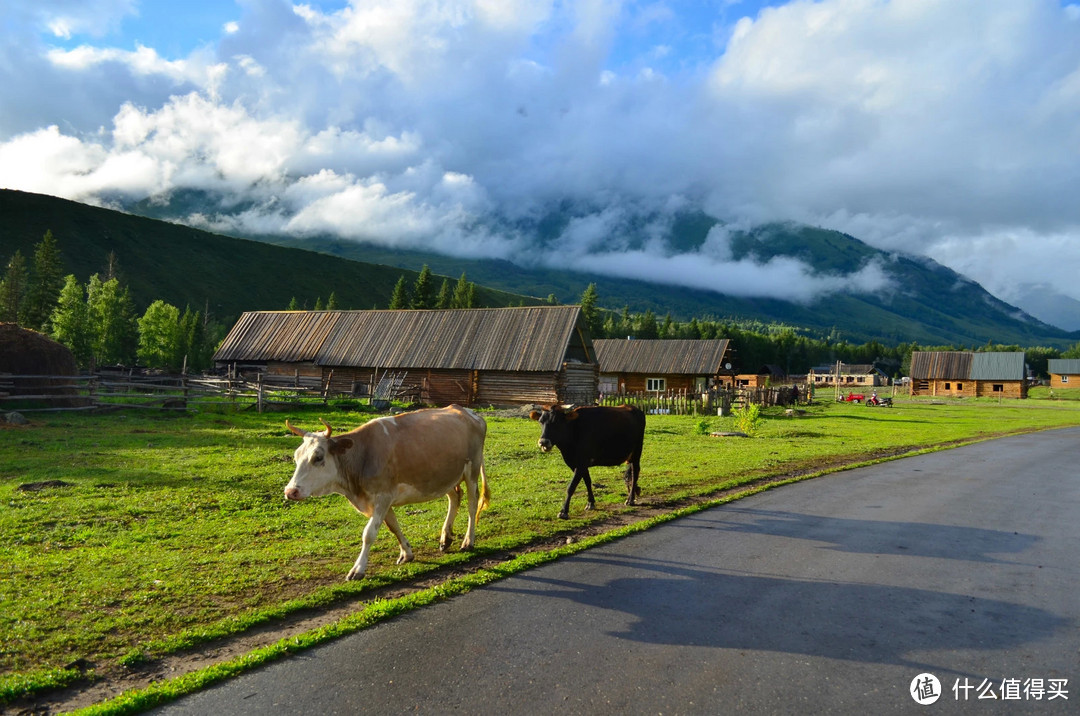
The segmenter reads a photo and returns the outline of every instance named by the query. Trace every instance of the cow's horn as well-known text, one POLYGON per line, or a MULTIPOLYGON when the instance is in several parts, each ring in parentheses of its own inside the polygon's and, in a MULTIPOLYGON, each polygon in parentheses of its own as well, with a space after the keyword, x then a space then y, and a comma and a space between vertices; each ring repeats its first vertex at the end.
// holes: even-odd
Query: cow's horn
POLYGON ((305 437, 307 433, 291 425, 288 419, 286 421, 286 425, 290 432, 291 432, 298 436, 305 437))
POLYGON ((331 436, 332 430, 331 426, 322 418, 320 416, 320 422, 325 426, 326 430, 325 438, 329 438, 331 436))

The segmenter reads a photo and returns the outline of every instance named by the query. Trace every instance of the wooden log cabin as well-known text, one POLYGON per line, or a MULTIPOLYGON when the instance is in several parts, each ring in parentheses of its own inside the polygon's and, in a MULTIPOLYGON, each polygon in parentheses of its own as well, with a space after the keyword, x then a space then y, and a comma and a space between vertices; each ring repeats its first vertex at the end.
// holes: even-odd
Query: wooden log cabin
POLYGON ((566 403, 589 404, 596 402, 598 371, 594 350, 577 305, 517 308, 421 310, 321 311, 260 311, 243 313, 214 356, 219 370, 281 378, 318 379, 335 394, 356 394, 388 373, 400 374, 404 390, 413 389, 423 403, 435 405, 454 403, 473 406, 566 403))
POLYGON ((910 394, 914 396, 1027 398, 1027 387, 1025 357, 1022 352, 914 351, 911 358, 910 377, 910 394))
POLYGON ((1080 388, 1080 359, 1048 359, 1049 387, 1059 389, 1080 388))
POLYGON ((594 341, 600 372, 600 392, 604 394, 649 392, 662 393, 700 393, 723 384, 730 384, 733 376, 730 361, 730 347, 728 339, 697 340, 689 339, 599 339, 594 341))

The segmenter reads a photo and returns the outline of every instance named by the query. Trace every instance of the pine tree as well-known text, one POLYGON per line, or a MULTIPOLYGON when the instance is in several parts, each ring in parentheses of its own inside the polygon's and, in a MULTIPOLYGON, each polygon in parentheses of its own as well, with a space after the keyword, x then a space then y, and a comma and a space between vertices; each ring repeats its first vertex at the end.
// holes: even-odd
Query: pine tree
POLYGON ((593 337, 599 337, 602 327, 597 306, 598 296, 595 283, 590 283, 581 296, 580 303, 582 319, 590 333, 593 337))
POLYGON ((291 311, 295 311, 299 310, 298 302, 295 296, 291 297, 291 298, 286 310, 291 311))
POLYGON ((336 292, 331 292, 326 305, 326 310, 337 310, 338 306, 336 296, 336 292))
POLYGON ((428 266, 424 264, 413 286, 411 307, 417 309, 427 309, 432 307, 432 273, 428 266))
POLYGON ((448 279, 444 278, 435 303, 435 308, 440 309, 446 309, 451 307, 453 297, 448 279))
POLYGON ((389 308, 393 310, 404 309, 409 306, 409 296, 405 276, 402 275, 394 287, 390 301, 389 308))
POLYGON ((658 337, 667 339, 672 337, 674 333, 674 324, 673 319, 670 313, 667 313, 658 331, 658 337))
POLYGON ((322 303, 321 296, 317 297, 314 308, 313 310, 318 311, 322 311, 323 309, 322 303))
POLYGON ((467 279, 463 271, 456 285, 451 303, 451 307, 456 309, 465 308, 470 308, 469 302, 470 290, 470 284, 467 279))
POLYGON ((28 328, 47 332, 49 319, 56 305, 59 294, 64 284, 63 267, 59 249, 51 231, 46 231, 42 240, 36 245, 32 268, 23 307, 21 324, 28 328))
POLYGON ((634 333, 634 329, 633 322, 630 315, 628 306, 624 305, 618 325, 618 337, 631 337, 634 333))
POLYGON ((25 296, 26 289, 28 282, 28 274, 25 259, 19 250, 16 250, 7 265, 4 277, 0 284, 0 321, 18 323, 25 296))
POLYGON ((638 323, 636 337, 643 339, 656 339, 658 336, 658 329, 654 314, 653 314, 650 308, 641 318, 638 323))
POLYGON ((192 312, 189 305, 180 319, 180 330, 179 363, 180 367, 186 365, 189 372, 197 372, 209 367, 210 357, 207 353, 206 346, 204 325, 199 312, 192 312))
POLYGON ((58 300, 50 319, 52 337, 69 348, 72 352, 79 367, 88 367, 92 357, 92 336, 84 287, 79 283, 74 275, 68 275, 60 292, 58 300))

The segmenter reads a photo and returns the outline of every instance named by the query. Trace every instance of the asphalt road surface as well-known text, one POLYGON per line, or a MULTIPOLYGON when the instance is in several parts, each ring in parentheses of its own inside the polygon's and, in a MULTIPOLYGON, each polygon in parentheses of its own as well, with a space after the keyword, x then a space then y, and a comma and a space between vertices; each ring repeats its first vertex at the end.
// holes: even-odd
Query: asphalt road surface
POLYGON ((1080 712, 1080 429, 1067 429, 1001 439, 827 476, 768 491, 530 571, 279 662, 159 709, 162 714, 627 714, 877 714, 884 713, 1063 714, 1080 712), (920 706, 914 696, 929 696, 925 673, 937 678, 937 703, 920 706))

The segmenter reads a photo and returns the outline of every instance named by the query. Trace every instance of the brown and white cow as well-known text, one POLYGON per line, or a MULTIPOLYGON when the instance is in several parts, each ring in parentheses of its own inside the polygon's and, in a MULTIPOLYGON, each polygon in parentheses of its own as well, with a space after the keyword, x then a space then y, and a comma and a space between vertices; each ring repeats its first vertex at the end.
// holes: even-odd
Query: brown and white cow
POLYGON ((294 453, 295 471, 283 492, 288 500, 298 500, 335 493, 345 496, 358 511, 370 518, 363 532, 362 550, 346 579, 362 579, 366 570, 371 546, 383 521, 398 539, 400 549, 398 564, 413 560, 413 552, 398 523, 393 506, 429 501, 445 494, 450 502, 440 537, 440 549, 445 550, 453 538, 452 528, 461 499, 461 482, 466 484, 468 503, 468 526, 461 548, 466 551, 474 545, 477 516, 488 505, 490 494, 486 481, 483 453, 487 422, 474 412, 456 405, 439 409, 427 409, 372 420, 349 432, 333 437, 331 426, 324 421, 325 431, 316 433, 299 430, 286 421, 289 430, 305 439, 294 453))

